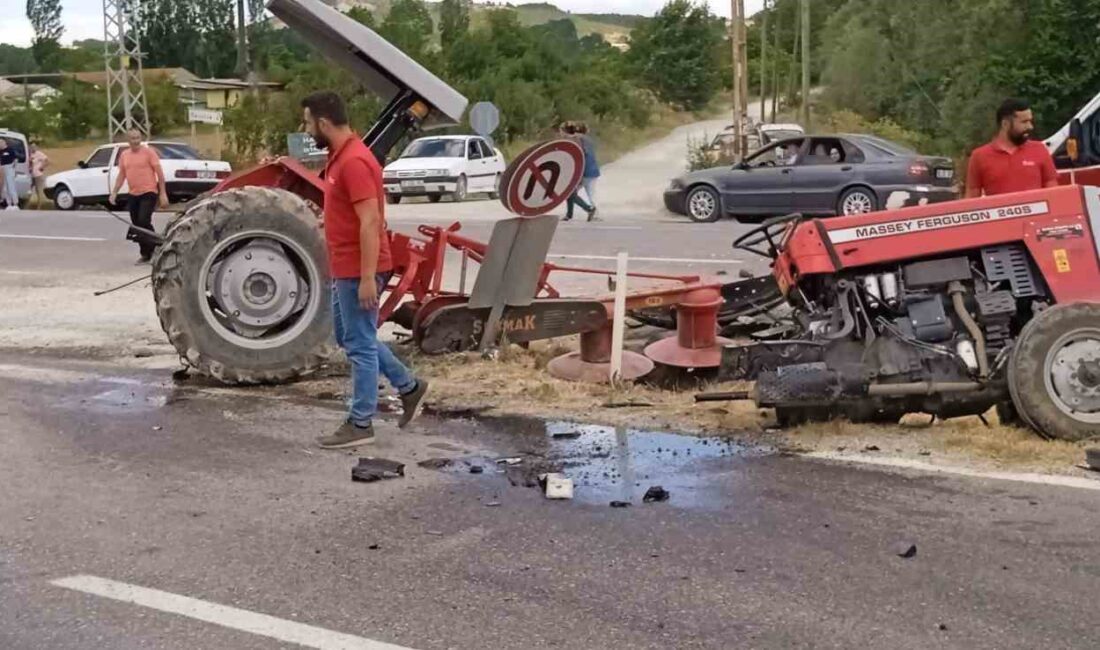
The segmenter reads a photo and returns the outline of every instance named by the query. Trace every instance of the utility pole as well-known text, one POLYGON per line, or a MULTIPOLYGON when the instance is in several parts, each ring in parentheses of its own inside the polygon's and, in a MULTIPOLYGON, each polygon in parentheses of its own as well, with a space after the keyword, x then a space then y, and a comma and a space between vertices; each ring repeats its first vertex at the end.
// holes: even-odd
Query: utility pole
POLYGON ((734 146, 733 155, 736 160, 740 160, 744 157, 747 147, 747 134, 745 130, 748 119, 748 104, 747 57, 745 23, 744 0, 731 0, 731 40, 733 51, 732 67, 733 75, 734 109, 734 146))
POLYGON ((801 38, 800 25, 801 24, 800 11, 795 11, 795 23, 793 31, 793 42, 791 54, 791 60, 788 72, 787 105, 792 108, 797 97, 795 81, 798 62, 798 58, 799 46, 801 38))
POLYGON ((767 39, 768 17, 768 5, 767 0, 765 0, 762 9, 762 20, 760 34, 760 45, 761 49, 759 65, 760 87, 760 123, 765 122, 767 118, 766 114, 767 104, 767 86, 766 82, 767 78, 767 39))
POLYGON ((770 115, 770 122, 776 123, 776 113, 779 100, 780 68, 779 54, 780 48, 780 31, 778 22, 779 16, 777 11, 775 17, 776 23, 772 28, 774 34, 773 41, 773 56, 774 60, 773 67, 772 94, 772 103, 770 115))
POLYGON ((150 131, 142 70, 142 55, 140 43, 140 0, 103 0, 107 104, 107 135, 110 141, 122 141, 129 129, 137 129, 148 139, 150 131))
POLYGON ((247 25, 245 11, 245 0, 237 0, 237 52, 236 73, 240 79, 247 80, 250 72, 250 67, 247 38, 247 25))
POLYGON ((810 0, 801 0, 802 65, 802 92, 801 119, 803 127, 808 130, 810 129, 810 6, 810 0))

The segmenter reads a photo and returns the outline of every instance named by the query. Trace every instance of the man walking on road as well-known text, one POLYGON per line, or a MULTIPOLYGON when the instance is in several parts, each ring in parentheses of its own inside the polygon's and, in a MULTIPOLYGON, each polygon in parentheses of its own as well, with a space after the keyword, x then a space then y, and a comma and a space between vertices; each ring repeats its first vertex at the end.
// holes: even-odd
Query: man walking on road
POLYGON ((129 146, 120 153, 117 178, 108 200, 112 206, 116 204, 118 194, 124 183, 129 183, 128 209, 133 225, 141 230, 131 228, 126 238, 138 243, 140 255, 137 264, 149 263, 157 245, 156 241, 147 231, 153 231, 152 215, 158 203, 162 209, 168 206, 165 177, 156 151, 142 142, 143 137, 140 131, 132 128, 127 134, 129 146))
POLYGON ((383 170, 374 155, 350 128, 344 101, 334 92, 318 92, 302 100, 305 127, 320 148, 328 148, 328 162, 324 172, 324 229, 333 284, 333 313, 336 341, 345 350, 352 367, 352 394, 348 419, 333 435, 317 440, 321 447, 331 449, 353 447, 374 442, 372 419, 377 413, 379 373, 383 374, 400 395, 404 411, 398 427, 404 428, 418 415, 428 390, 428 382, 416 378, 395 356, 386 344, 379 342, 377 322, 380 298, 392 274, 393 266, 384 214, 383 170))
POLYGON ((576 127, 585 156, 585 164, 582 181, 582 185, 588 198, 588 202, 592 208, 588 221, 600 220, 596 215, 598 208, 595 193, 595 185, 601 173, 596 152, 596 143, 589 133, 587 124, 582 122, 576 127))
MULTIPOLYGON (((581 187, 580 185, 567 200, 567 211, 563 221, 572 221, 575 207, 579 206, 583 210, 588 213, 588 220, 591 221, 595 219, 596 207, 581 199, 579 194, 581 187)), ((562 124, 559 128, 559 135, 564 138, 575 142, 583 147, 576 123, 570 121, 562 124)), ((586 160, 586 172, 587 170, 587 158, 586 160)), ((589 194, 589 200, 591 200, 591 194, 589 194)))
POLYGON ((13 211, 19 209, 19 200, 16 182, 16 163, 20 161, 16 150, 7 143, 4 139, 0 137, 0 196, 6 205, 6 210, 13 211))
POLYGON ((971 155, 968 168, 966 198, 972 198, 1058 186, 1057 172, 1051 155, 1041 142, 1030 140, 1034 127, 1034 118, 1029 105, 1022 100, 1011 98, 1005 100, 997 110, 996 115, 999 131, 992 141, 976 149, 971 155))
POLYGON ((49 165, 49 159, 46 153, 40 149, 37 143, 33 142, 30 145, 30 157, 29 161, 30 165, 33 184, 32 189, 36 201, 35 205, 36 209, 41 209, 44 197, 46 175, 46 171, 49 165))

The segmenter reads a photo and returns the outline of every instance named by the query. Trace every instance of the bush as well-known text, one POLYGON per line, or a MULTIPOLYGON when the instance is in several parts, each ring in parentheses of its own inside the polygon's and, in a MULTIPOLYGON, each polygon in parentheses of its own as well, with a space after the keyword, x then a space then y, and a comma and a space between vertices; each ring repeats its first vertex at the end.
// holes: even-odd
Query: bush
POLYGON ((928 137, 915 131, 904 128, 889 118, 880 118, 872 122, 852 110, 839 110, 831 113, 824 119, 823 126, 825 131, 833 133, 846 133, 874 135, 923 152, 931 143, 928 137))

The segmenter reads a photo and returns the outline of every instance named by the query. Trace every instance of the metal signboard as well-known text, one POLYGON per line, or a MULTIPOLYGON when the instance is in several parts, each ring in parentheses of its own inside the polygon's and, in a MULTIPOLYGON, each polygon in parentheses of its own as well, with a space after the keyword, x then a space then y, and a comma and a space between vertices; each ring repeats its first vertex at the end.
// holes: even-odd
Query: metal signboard
POLYGON ((522 217, 532 217, 546 214, 566 201, 576 190, 582 180, 584 165, 584 153, 580 144, 571 140, 562 139, 536 145, 526 150, 510 164, 501 179, 501 201, 507 210, 522 217))
POLYGON ((219 125, 223 125, 223 112, 218 110, 199 108, 192 106, 188 108, 188 121, 191 123, 197 123, 219 125))

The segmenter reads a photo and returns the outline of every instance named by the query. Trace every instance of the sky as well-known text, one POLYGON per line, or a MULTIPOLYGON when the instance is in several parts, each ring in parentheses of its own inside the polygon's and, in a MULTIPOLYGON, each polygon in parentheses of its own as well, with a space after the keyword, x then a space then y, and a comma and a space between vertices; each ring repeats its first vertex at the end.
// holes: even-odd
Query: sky
MULTIPOLYGON (((63 0, 63 18, 65 33, 62 39, 63 43, 89 38, 103 38, 102 0, 63 0)), ((593 13, 620 13, 652 15, 664 5, 667 0, 548 0, 561 8, 569 11, 593 13)), ((28 46, 34 34, 25 16, 25 0, 0 0, 0 42, 28 46)), ((706 0, 714 12, 725 17, 730 17, 731 2, 727 0, 706 0)), ((764 0, 745 0, 747 14, 751 15, 761 8, 764 0)), ((532 2, 542 2, 547 0, 509 0, 514 4, 524 4, 532 2)))

